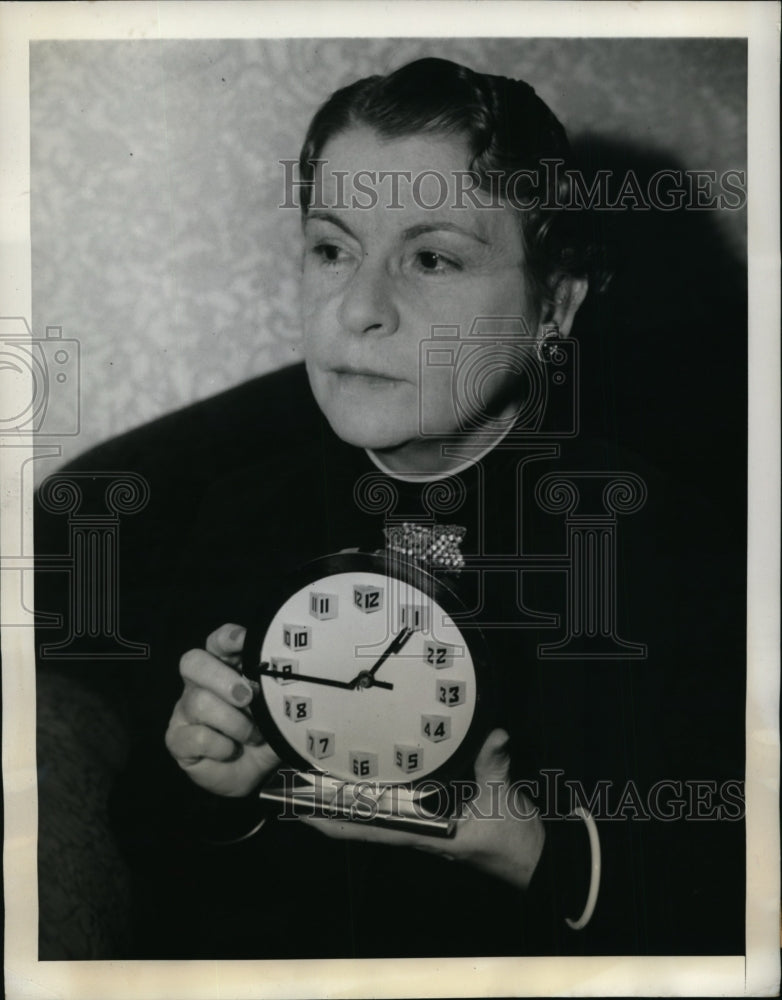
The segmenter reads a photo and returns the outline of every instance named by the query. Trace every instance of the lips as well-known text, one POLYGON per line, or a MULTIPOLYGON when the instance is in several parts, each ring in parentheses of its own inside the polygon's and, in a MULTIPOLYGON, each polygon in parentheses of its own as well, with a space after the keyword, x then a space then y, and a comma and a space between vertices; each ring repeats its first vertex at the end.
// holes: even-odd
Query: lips
POLYGON ((383 381, 388 382, 399 382, 404 380, 388 374, 371 369, 360 368, 351 366, 338 366, 331 369, 336 374, 343 377, 350 377, 362 379, 383 381))

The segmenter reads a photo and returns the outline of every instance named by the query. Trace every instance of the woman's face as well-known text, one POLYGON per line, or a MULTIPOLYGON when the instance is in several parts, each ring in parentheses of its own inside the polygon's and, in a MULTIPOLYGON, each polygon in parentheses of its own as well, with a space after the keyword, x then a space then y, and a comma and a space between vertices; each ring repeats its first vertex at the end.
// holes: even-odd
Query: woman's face
POLYGON ((447 364, 426 365, 427 357, 444 358, 426 350, 434 326, 458 328, 447 337, 467 337, 477 317, 495 319, 481 325, 497 338, 519 330, 520 318, 532 336, 539 325, 531 289, 525 279, 524 254, 518 222, 508 207, 483 208, 462 193, 466 182, 454 173, 468 169, 468 150, 461 138, 416 135, 385 141, 369 128, 355 128, 335 137, 325 146, 322 198, 312 206, 304 223, 303 318, 306 364, 314 395, 335 432, 348 443, 380 451, 388 464, 400 471, 432 471, 443 466, 436 458, 442 439, 462 431, 467 410, 474 417, 506 400, 516 377, 512 371, 496 371, 481 384, 479 399, 454 401, 454 367, 447 364), (430 170, 417 188, 413 180, 430 170), (396 192, 389 171, 397 172, 396 192))

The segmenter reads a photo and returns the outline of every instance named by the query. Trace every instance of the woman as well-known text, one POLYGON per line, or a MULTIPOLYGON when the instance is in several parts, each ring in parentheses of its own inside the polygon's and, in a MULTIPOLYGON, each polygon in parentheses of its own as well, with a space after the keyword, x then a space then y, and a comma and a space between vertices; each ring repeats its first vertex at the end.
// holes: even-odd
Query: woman
MULTIPOLYGON (((569 152, 563 128, 526 83, 480 75, 446 62, 427 58, 383 78, 368 78, 338 92, 322 107, 311 124, 299 162, 303 178, 302 217, 304 237, 302 296, 306 367, 313 396, 338 439, 365 452, 391 481, 413 481, 420 493, 428 483, 483 459, 525 410, 529 385, 522 376, 525 361, 550 337, 566 338, 587 290, 590 250, 579 213, 563 213, 567 189, 541 169, 542 160, 565 160, 569 152), (486 364, 513 338, 516 365, 508 357, 477 400, 455 397, 454 369, 425 369, 420 362, 422 344, 439 324, 469 334, 478 319, 489 324, 486 364)), ((192 650, 180 662, 185 689, 174 710, 167 732, 168 749, 197 785, 224 796, 251 796, 280 763, 246 709, 253 692, 234 672, 246 633, 228 624, 211 633, 204 651, 192 650)), ((464 861, 468 869, 525 891, 540 863, 546 837, 541 819, 526 805, 527 819, 512 818, 505 801, 501 819, 484 820, 469 811, 445 846, 424 834, 393 832, 362 824, 304 819, 326 837, 423 850, 464 861)), ((509 733, 499 727, 489 735, 474 764, 480 802, 494 792, 507 797, 510 778, 509 733)), ((585 908, 590 859, 581 856, 581 875, 573 889, 585 908)), ((506 504, 498 523, 514 524, 514 510, 506 504)), ((523 646, 517 638, 503 655, 517 659, 523 646)), ((516 729, 521 719, 510 717, 507 728, 516 729)), ((486 530, 477 524, 473 538, 486 530)))
MULTIPOLYGON (((549 336, 567 337, 587 289, 586 248, 574 244, 573 227, 562 235, 557 210, 531 210, 520 204, 519 183, 546 158, 564 158, 568 148, 562 127, 526 83, 479 75, 444 61, 428 59, 411 64, 385 78, 369 78, 337 92, 315 116, 301 153, 301 174, 313 184, 302 204, 304 243, 302 298, 306 365, 313 395, 335 434, 345 443, 367 450, 377 466, 393 478, 413 477, 423 483, 453 471, 467 456, 486 451, 487 428, 500 427, 524 407, 527 387, 511 365, 491 381, 475 412, 455 411, 453 370, 434 373, 421 370, 420 346, 438 324, 469 331, 478 318, 492 317, 492 350, 517 317, 531 334, 515 345, 521 359, 549 336), (484 199, 466 199, 464 177, 470 177, 484 199), (450 457, 444 445, 458 433, 460 459, 450 457)), ((194 781, 207 790, 230 796, 250 795, 280 763, 247 713, 251 687, 237 681, 235 667, 245 631, 229 624, 211 635, 203 652, 191 651, 181 661, 185 690, 174 711, 166 738, 170 751, 194 781)), ((527 821, 464 822, 444 852, 523 889, 528 886, 543 849, 543 824, 537 816, 527 821)), ((321 821, 317 825, 325 835, 433 850, 431 838, 321 821)), ((506 732, 492 732, 475 764, 478 781, 507 780, 506 732)))

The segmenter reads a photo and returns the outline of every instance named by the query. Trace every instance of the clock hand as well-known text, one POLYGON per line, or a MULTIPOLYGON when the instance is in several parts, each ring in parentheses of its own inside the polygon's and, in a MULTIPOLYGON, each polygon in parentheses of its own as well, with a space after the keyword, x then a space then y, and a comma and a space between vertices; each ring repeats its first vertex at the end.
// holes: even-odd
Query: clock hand
MULTIPOLYGON (((334 679, 298 673, 284 672, 270 667, 269 663, 263 662, 260 666, 260 673, 267 676, 286 679, 292 681, 297 680, 340 688, 347 690, 352 690, 355 686, 355 680, 351 681, 342 681, 334 679)), ((389 683, 374 681, 372 685, 393 690, 393 685, 389 683)))
POLYGON ((406 627, 400 632, 368 672, 373 677, 380 667, 390 655, 397 655, 412 635, 414 631, 414 628, 406 627))
POLYGON ((399 634, 395 636, 375 663, 369 670, 360 672, 352 683, 355 685, 363 687, 378 686, 385 686, 385 683, 375 679, 375 674, 383 664, 389 656, 394 655, 398 653, 411 636, 414 630, 406 626, 399 634))

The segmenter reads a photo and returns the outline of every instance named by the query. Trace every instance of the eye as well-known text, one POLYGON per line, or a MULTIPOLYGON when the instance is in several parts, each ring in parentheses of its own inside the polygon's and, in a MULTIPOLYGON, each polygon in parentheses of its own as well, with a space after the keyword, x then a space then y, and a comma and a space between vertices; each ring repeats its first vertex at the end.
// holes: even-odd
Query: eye
POLYGON ((334 266, 347 261, 350 255, 341 247, 333 243, 326 241, 321 241, 313 246, 310 252, 316 256, 325 266, 334 266))
POLYGON ((419 269, 427 273, 437 274, 444 273, 450 270, 460 270, 461 268, 457 261, 438 252, 427 250, 421 250, 416 253, 416 263, 419 269))

